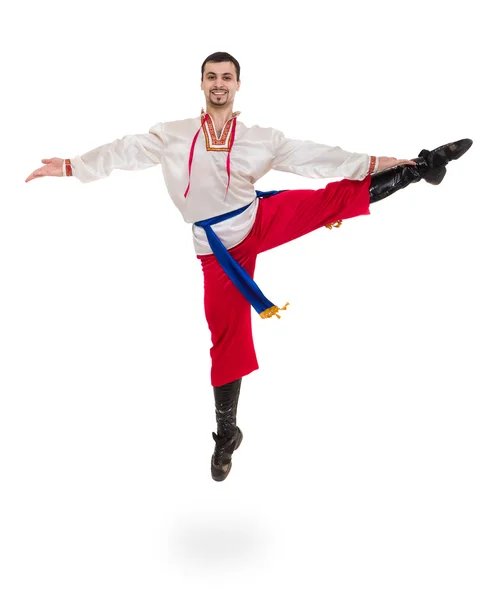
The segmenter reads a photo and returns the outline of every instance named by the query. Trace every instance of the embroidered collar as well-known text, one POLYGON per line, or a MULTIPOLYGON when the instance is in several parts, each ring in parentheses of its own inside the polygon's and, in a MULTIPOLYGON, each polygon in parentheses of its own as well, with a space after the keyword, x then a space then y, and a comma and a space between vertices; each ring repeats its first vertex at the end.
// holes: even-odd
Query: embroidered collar
POLYGON ((212 117, 202 109, 201 114, 201 122, 205 140, 207 151, 215 151, 230 152, 231 150, 233 140, 232 131, 232 125, 234 120, 240 113, 239 111, 234 113, 230 119, 225 123, 218 138, 212 117))
POLYGON ((234 113, 230 119, 225 124, 218 140, 211 116, 202 109, 201 112, 201 125, 194 137, 191 144, 188 165, 188 185, 183 196, 186 198, 190 189, 191 177, 191 172, 194 154, 194 150, 199 133, 203 129, 207 151, 220 151, 227 152, 226 168, 228 179, 225 195, 225 200, 229 188, 231 176, 231 152, 235 139, 236 125, 237 117, 240 113, 239 111, 234 113))

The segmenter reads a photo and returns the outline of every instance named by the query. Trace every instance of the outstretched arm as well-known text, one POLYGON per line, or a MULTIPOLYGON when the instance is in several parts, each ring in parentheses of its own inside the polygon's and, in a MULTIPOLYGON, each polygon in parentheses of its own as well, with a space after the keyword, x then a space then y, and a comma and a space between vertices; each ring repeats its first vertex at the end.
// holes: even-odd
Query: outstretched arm
POLYGON ((148 134, 129 135, 94 149, 80 156, 70 159, 71 166, 70 170, 64 159, 56 157, 49 159, 42 159, 43 166, 32 172, 25 181, 29 182, 33 179, 46 176, 55 176, 59 177, 72 175, 84 183, 108 177, 114 169, 131 170, 142 170, 160 164, 164 149, 164 141, 159 133, 159 128, 156 124, 154 133, 150 130, 148 134))
POLYGON ((286 138, 283 133, 277 130, 272 130, 272 146, 273 158, 272 169, 294 173, 302 176, 314 178, 344 178, 356 180, 363 180, 368 174, 381 171, 402 164, 416 164, 408 159, 398 159, 391 157, 375 157, 368 154, 355 153, 346 151, 341 148, 320 144, 307 140, 297 140, 286 138))

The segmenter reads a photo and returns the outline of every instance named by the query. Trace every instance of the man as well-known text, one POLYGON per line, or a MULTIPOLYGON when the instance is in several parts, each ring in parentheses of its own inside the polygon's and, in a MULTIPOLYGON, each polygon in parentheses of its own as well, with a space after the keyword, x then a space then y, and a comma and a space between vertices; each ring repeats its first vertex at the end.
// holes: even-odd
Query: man
POLYGON ((192 223, 194 248, 203 268, 205 288, 205 313, 212 337, 211 358, 211 380, 215 398, 217 433, 213 433, 215 448, 211 461, 211 473, 214 480, 223 481, 230 472, 232 455, 242 442, 243 434, 235 422, 242 378, 258 368, 252 335, 251 306, 264 318, 277 316, 280 309, 263 294, 253 279, 257 255, 322 227, 340 226, 342 219, 369 214, 369 204, 422 179, 437 186, 445 176, 447 163, 462 156, 473 143, 467 139, 442 146, 432 151, 422 150, 414 160, 370 156, 306 141, 288 139, 278 130, 256 126, 246 127, 233 110, 235 95, 240 88, 240 64, 231 54, 220 52, 208 56, 202 64, 201 88, 205 94, 206 110, 200 116, 179 121, 157 123, 145 134, 129 135, 72 159, 43 159, 44 166, 33 172, 25 181, 45 176, 74 176, 85 183, 109 176, 113 169, 139 170, 161 164, 168 192, 186 222, 192 223), (319 190, 287 190, 266 193, 255 190, 254 184, 271 169, 285 171, 312 178, 344 178, 319 190))

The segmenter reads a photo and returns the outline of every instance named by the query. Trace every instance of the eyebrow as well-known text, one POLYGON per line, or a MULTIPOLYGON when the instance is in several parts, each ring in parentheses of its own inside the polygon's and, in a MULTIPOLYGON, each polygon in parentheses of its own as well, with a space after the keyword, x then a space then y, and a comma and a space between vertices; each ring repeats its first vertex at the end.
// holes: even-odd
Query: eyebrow
MULTIPOLYGON (((210 75, 211 74, 215 75, 217 74, 213 72, 210 72, 206 73, 206 75, 210 75)), ((224 73, 221 75, 231 75, 232 77, 232 73, 226 72, 228 73, 224 73)))

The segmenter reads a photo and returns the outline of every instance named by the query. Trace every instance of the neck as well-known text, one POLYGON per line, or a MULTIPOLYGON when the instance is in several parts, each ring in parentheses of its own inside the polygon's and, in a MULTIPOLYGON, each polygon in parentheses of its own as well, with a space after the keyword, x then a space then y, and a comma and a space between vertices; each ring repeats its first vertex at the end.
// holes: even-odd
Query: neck
POLYGON ((215 106, 208 102, 207 103, 206 108, 206 112, 210 115, 217 128, 222 128, 227 121, 232 118, 233 114, 233 109, 232 105, 226 106, 215 106))

